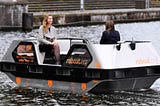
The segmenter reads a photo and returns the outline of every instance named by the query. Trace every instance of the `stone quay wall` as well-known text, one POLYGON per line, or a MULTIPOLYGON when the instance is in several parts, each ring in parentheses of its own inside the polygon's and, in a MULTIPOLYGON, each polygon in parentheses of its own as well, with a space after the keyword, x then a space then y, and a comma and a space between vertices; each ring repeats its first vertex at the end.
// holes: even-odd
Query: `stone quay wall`
POLYGON ((160 8, 155 8, 131 9, 116 9, 90 10, 84 10, 66 11, 62 11, 42 12, 28 12, 28 0, 0 0, 0 15, 1 13, 0 22, 0 30, 17 30, 27 28, 29 28, 29 30, 32 30, 32 28, 38 28, 42 23, 42 22, 44 15, 49 14, 53 15, 53 25, 58 26, 84 25, 99 24, 103 24, 108 20, 113 20, 118 23, 119 22, 124 23, 131 22, 150 21, 160 20, 160 8), (29 14, 25 19, 24 21, 23 13, 29 14), (24 27, 24 28, 21 27, 25 26, 24 27), (33 18, 32 16, 33 14, 33 18))
POLYGON ((27 2, 24 0, 18 0, 18 2, 15 0, 16 1, 12 0, 1 0, 0 3, 0 16, 1 14, 0 19, 0 30, 4 28, 5 29, 11 29, 20 28, 22 25, 22 13, 26 12, 28 11, 27 2))
POLYGON ((119 23, 133 22, 150 21, 160 20, 160 8, 151 8, 147 9, 122 9, 98 10, 91 10, 77 11, 59 12, 43 12, 33 13, 34 19, 34 26, 40 26, 43 19, 44 15, 49 14, 53 15, 53 24, 57 26, 74 25, 78 25, 95 24, 100 24, 104 23, 108 20, 114 20, 114 21, 119 23))

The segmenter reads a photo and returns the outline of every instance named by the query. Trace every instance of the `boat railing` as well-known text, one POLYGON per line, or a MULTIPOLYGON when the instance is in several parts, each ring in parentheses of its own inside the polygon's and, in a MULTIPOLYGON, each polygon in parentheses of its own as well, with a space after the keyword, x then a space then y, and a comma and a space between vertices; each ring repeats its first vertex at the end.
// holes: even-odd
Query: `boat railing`
POLYGON ((131 43, 129 45, 131 49, 131 50, 135 50, 136 48, 136 43, 149 43, 151 41, 136 41, 132 40, 130 41, 121 41, 117 42, 116 46, 117 50, 120 50, 121 48, 121 44, 127 43, 131 43))
POLYGON ((138 41, 128 40, 126 41, 118 41, 117 44, 129 43, 133 42, 132 43, 134 42, 135 43, 148 43, 152 41, 138 41))

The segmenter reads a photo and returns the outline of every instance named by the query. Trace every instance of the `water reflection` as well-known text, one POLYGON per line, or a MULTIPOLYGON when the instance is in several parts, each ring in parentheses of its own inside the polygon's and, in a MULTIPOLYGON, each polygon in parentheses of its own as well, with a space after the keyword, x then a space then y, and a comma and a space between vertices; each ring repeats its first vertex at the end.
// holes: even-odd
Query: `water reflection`
MULTIPOLYGON (((61 91, 48 91, 40 89, 28 88, 17 88, 17 87, 4 73, 0 73, 0 106, 51 106, 56 105, 54 106, 65 105, 78 105, 82 106, 99 105, 115 105, 128 106, 132 105, 135 106, 139 105, 143 106, 152 105, 160 105, 160 95, 159 93, 160 89, 158 89, 160 85, 160 81, 156 82, 157 91, 148 90, 148 91, 127 92, 123 91, 119 92, 116 92, 112 94, 103 94, 99 95, 89 94, 72 94, 64 93, 61 91)), ((120 24, 116 24, 116 29, 120 31, 121 36, 121 40, 125 41, 126 40, 130 40, 134 37, 134 40, 147 40, 152 41, 153 45, 155 46, 159 53, 160 55, 160 47, 159 43, 160 39, 159 35, 160 33, 160 22, 148 22, 146 23, 140 23, 120 24)), ((95 26, 79 27, 67 27, 57 28, 58 37, 62 38, 65 37, 75 37, 88 39, 90 42, 95 43, 99 43, 100 38, 102 33, 106 26, 102 25, 93 25, 95 26)), ((36 36, 38 31, 37 29, 36 29, 31 32, 27 33, 19 32, 0 32, 0 59, 1 59, 7 50, 13 40, 18 39, 22 39, 36 36)))
POLYGON ((128 92, 116 92, 112 94, 103 94, 99 95, 89 94, 82 95, 78 94, 69 94, 57 91, 56 93, 52 91, 47 91, 38 89, 28 88, 27 89, 23 88, 16 88, 12 89, 0 90, 0 99, 1 101, 0 106, 43 106, 52 106, 71 105, 89 106, 92 105, 108 105, 127 106, 137 106, 142 105, 140 106, 160 105, 160 100, 159 102, 160 97, 159 93, 149 90, 148 91, 128 92))

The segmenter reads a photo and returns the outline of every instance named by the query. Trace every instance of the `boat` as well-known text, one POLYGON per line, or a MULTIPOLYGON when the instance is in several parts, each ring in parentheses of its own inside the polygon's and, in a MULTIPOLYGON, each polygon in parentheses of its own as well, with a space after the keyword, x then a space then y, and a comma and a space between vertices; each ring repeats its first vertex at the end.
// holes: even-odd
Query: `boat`
POLYGON ((94 44, 90 42, 86 39, 72 38, 57 38, 60 48, 61 65, 55 64, 55 59, 54 54, 52 48, 48 45, 41 44, 36 38, 27 38, 29 39, 18 40, 14 40, 3 57, 0 63, 0 68, 2 72, 6 73, 7 76, 20 87, 32 87, 58 91, 61 91, 73 93, 103 93, 101 94, 109 93, 117 91, 134 91, 142 89, 150 89, 150 87, 160 76, 160 57, 150 41, 122 41, 115 44, 94 44))

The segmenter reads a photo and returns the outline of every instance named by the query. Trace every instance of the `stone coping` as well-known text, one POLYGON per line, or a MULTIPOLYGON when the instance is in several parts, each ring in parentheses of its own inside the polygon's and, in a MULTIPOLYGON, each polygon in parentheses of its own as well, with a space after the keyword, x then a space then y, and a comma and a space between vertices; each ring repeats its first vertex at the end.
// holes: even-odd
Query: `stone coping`
POLYGON ((48 12, 33 12, 33 15, 36 16, 49 14, 54 15, 75 15, 75 14, 79 15, 84 14, 82 15, 89 14, 98 14, 96 15, 101 14, 101 15, 106 14, 118 14, 132 12, 147 12, 160 11, 160 8, 150 8, 146 9, 111 9, 97 10, 82 10, 68 11, 62 11, 48 12))
POLYGON ((27 4, 28 2, 28 0, 0 0, 0 5, 16 5, 17 4, 18 5, 23 4, 27 4))
MULTIPOLYGON (((33 26, 34 28, 38 28, 40 26, 43 19, 43 16, 47 14, 50 14, 54 16, 54 22, 53 24, 58 27, 59 26, 76 26, 83 25, 100 24, 104 24, 106 19, 111 19, 115 21, 117 23, 121 23, 138 22, 151 21, 155 21, 160 20, 160 8, 150 8, 148 9, 116 9, 98 10, 87 10, 81 11, 83 10, 73 11, 68 11, 42 12, 33 12, 33 26), (83 15, 83 19, 82 17, 83 15)), ((11 27, 5 26, 0 26, 0 30, 12 29, 13 30, 14 28, 17 29, 21 28, 21 26, 15 26, 11 27)))

